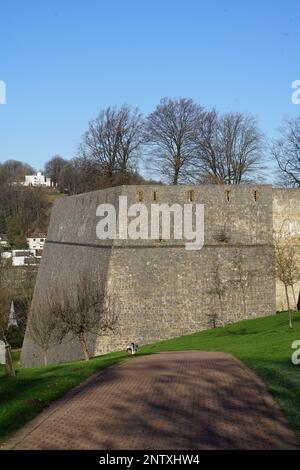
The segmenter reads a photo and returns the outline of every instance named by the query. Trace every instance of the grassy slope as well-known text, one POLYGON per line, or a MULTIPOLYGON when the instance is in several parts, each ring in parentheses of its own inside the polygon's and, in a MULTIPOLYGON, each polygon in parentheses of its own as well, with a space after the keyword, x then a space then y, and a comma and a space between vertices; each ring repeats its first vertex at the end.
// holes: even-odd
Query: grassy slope
MULTIPOLYGON (((257 373, 267 385, 273 396, 279 404, 300 438, 300 368, 291 364, 291 343, 296 339, 300 339, 300 313, 296 312, 294 316, 294 330, 288 330, 287 314, 283 313, 270 317, 244 321, 222 328, 215 329, 158 343, 141 348, 140 354, 156 353, 162 351, 195 350, 223 351, 231 353, 240 359, 257 373)), ((36 415, 39 411, 90 375, 108 366, 118 363, 126 358, 126 353, 113 353, 90 360, 88 364, 81 362, 76 362, 33 369, 19 369, 16 378, 0 378, 0 441, 4 440, 27 421, 36 415)))
POLYGON ((52 203, 56 200, 67 196, 64 194, 59 192, 57 189, 53 188, 51 189, 43 189, 43 191, 45 195, 47 200, 51 203, 52 203))
POLYGON ((92 359, 87 363, 80 361, 37 368, 27 369, 23 369, 18 366, 18 362, 20 353, 13 353, 17 374, 16 378, 8 378, 3 376, 3 366, 0 366, 0 443, 4 442, 8 437, 39 413, 43 409, 55 400, 61 397, 68 391, 93 374, 119 362, 127 358, 126 353, 112 353, 107 355, 92 359))

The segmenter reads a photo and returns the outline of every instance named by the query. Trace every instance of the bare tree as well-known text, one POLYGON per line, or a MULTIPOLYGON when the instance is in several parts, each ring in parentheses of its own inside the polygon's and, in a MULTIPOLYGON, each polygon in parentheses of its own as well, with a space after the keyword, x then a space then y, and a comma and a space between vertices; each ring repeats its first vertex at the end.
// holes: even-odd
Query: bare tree
POLYGON ((95 168, 95 163, 88 158, 89 157, 81 156, 72 159, 62 170, 60 174, 58 183, 58 187, 61 192, 65 192, 72 195, 95 190, 100 188, 101 186, 99 181, 100 177, 98 173, 95 168))
POLYGON ((48 351, 50 346, 57 343, 61 340, 61 332, 60 325, 57 321, 57 319, 49 307, 52 301, 48 295, 48 299, 45 303, 41 303, 37 301, 35 303, 31 310, 30 316, 29 327, 29 331, 30 335, 33 340, 41 349, 43 351, 44 365, 47 365, 48 361, 48 351))
POLYGON ((3 266, 0 259, 0 338, 4 340, 5 346, 5 374, 8 376, 15 376, 15 370, 12 358, 11 352, 11 348, 8 341, 7 337, 8 331, 8 322, 10 303, 11 305, 12 294, 8 276, 6 271, 3 266))
POLYGON ((63 169, 68 163, 69 162, 59 155, 54 155, 50 160, 45 163, 45 169, 44 167, 45 175, 50 178, 51 178, 52 185, 56 187, 58 183, 60 174, 63 169))
POLYGON ((27 188, 13 185, 0 185, 0 205, 6 218, 6 223, 11 218, 15 219, 21 231, 25 233, 37 227, 41 230, 46 230, 49 222, 50 210, 51 204, 41 188, 37 188, 33 191, 27 188))
POLYGON ((80 147, 80 155, 84 157, 94 165, 94 170, 101 174, 111 177, 117 173, 124 173, 135 168, 143 139, 143 121, 142 116, 138 109, 123 105, 120 109, 109 107, 104 110, 94 119, 90 121, 88 129, 83 137, 83 141, 80 147))
POLYGON ((273 142, 271 149, 272 154, 276 161, 279 169, 280 179, 280 183, 287 186, 300 187, 300 117, 285 120, 281 128, 279 129, 280 137, 273 142))
POLYGON ((256 120, 252 116, 233 112, 227 113, 219 117, 215 110, 206 115, 206 119, 202 120, 201 126, 198 126, 197 137, 197 156, 194 165, 195 166, 194 177, 197 181, 218 184, 240 184, 244 182, 250 182, 254 176, 261 179, 264 161, 263 144, 263 137, 258 128, 256 120))
MULTIPOLYGON (((14 271, 15 275, 13 278, 14 282, 14 297, 21 300, 24 305, 26 315, 28 314, 30 309, 36 280, 37 272, 36 268, 28 266, 22 270, 14 271)), ((24 323, 23 328, 26 327, 24 323)))
POLYGON ((291 241, 278 236, 274 236, 275 256, 275 260, 276 274, 277 278, 281 281, 284 286, 288 310, 289 320, 289 328, 293 328, 292 322, 292 318, 290 301, 288 291, 288 287, 292 287, 300 280, 300 276, 299 263, 296 257, 295 247, 293 245, 291 241))
POLYGON ((51 296, 48 301, 49 309, 53 318, 55 318, 61 340, 69 334, 78 340, 82 349, 83 355, 85 360, 89 359, 90 353, 88 348, 87 339, 87 334, 99 335, 103 334, 109 330, 113 330, 117 319, 114 307, 109 296, 105 290, 104 283, 100 280, 92 280, 90 273, 80 273, 78 282, 68 289, 63 291, 60 296, 51 296))
POLYGON ((9 289, 1 287, 0 292, 0 326, 1 334, 6 341, 7 339, 7 332, 9 315, 12 298, 11 292, 9 289))
POLYGON ((3 334, 7 328, 9 313, 12 297, 11 284, 8 270, 0 259, 0 327, 3 334))
POLYGON ((117 157, 117 168, 118 172, 124 175, 128 172, 136 169, 136 162, 140 155, 141 144, 143 143, 143 137, 144 121, 140 112, 136 109, 132 109, 127 106, 122 106, 118 114, 120 132, 119 130, 119 143, 117 157))
POLYGON ((24 180, 24 176, 29 174, 33 174, 35 170, 28 164, 26 163, 14 160, 8 160, 0 165, 0 183, 12 182, 16 182, 24 180))
POLYGON ((110 187, 122 185, 139 184, 161 184, 158 182, 148 181, 143 178, 138 172, 129 170, 127 168, 126 172, 119 172, 111 177, 104 175, 102 175, 95 171, 94 164, 84 157, 76 157, 69 162, 69 163, 61 172, 58 186, 60 191, 70 194, 77 194, 110 187))
POLYGON ((195 103, 190 99, 177 99, 163 98, 160 103, 156 108, 147 118, 145 136, 148 147, 150 151, 148 160, 149 166, 154 172, 167 178, 168 181, 175 185, 190 179, 192 162, 195 156, 195 136, 197 127, 204 118, 205 114, 203 108, 195 103))
POLYGON ((251 270, 247 268, 246 263, 241 253, 237 253, 233 260, 234 278, 231 283, 241 292, 244 318, 246 318, 247 310, 246 297, 247 291, 250 286, 253 279, 259 273, 255 270, 251 270))
POLYGON ((208 293, 213 296, 214 300, 217 300, 218 306, 213 308, 212 312, 210 312, 209 317, 210 323, 213 328, 217 327, 218 319, 222 312, 223 308, 223 304, 222 304, 224 296, 226 292, 226 285, 222 278, 219 263, 216 261, 214 270, 212 274, 211 284, 211 288, 209 289, 208 293))

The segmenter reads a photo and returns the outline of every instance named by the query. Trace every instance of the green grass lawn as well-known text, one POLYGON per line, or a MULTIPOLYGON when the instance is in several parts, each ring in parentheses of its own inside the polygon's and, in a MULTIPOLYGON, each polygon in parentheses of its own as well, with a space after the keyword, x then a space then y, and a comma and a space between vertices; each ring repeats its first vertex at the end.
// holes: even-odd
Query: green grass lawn
MULTIPOLYGON (((261 377, 280 406, 300 439, 300 366, 294 366, 291 362, 291 343, 295 340, 300 338, 300 312, 295 312, 293 316, 294 320, 294 330, 288 330, 288 321, 286 312, 274 316, 244 321, 224 327, 177 338, 146 346, 140 349, 139 355, 157 353, 163 351, 197 350, 220 351, 231 353, 241 360, 261 377)), ((64 364, 30 369, 23 369, 17 366, 17 376, 13 378, 7 378, 3 376, 3 366, 0 370, 0 442, 4 441, 14 432, 48 405, 89 376, 108 367, 127 359, 132 360, 123 352, 117 352, 91 359, 88 363, 78 361, 64 364)), ((18 362, 18 353, 14 353, 14 360, 18 362)))

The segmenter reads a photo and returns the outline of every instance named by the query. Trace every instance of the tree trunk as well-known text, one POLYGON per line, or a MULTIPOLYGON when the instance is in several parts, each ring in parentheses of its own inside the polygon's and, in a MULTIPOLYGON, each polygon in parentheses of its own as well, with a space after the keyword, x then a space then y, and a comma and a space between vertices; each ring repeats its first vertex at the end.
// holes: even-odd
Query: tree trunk
POLYGON ((6 343, 5 356, 5 375, 10 377, 14 377, 16 375, 11 353, 11 349, 9 345, 7 344, 6 343))
POLYGON ((173 185, 177 185, 178 183, 180 169, 180 165, 177 157, 176 159, 174 169, 173 181, 173 185))
POLYGON ((285 286, 285 291, 287 302, 288 309, 289 323, 289 328, 293 328, 292 323, 292 317, 291 312, 290 303, 289 299, 287 286, 285 286))
POLYGON ((294 300, 295 310, 297 310, 297 303, 294 287, 294 285, 291 286, 292 290, 293 298, 294 300))
POLYGON ((44 365, 47 366, 48 364, 47 355, 47 351, 44 351, 44 365))
POLYGON ((80 345, 81 345, 84 357, 84 360, 87 361, 89 360, 89 351, 86 343, 85 338, 83 333, 81 333, 77 336, 79 337, 80 345))
POLYGON ((244 317, 245 319, 247 314, 246 301, 246 294, 244 289, 242 287, 242 291, 243 305, 243 311, 244 317))

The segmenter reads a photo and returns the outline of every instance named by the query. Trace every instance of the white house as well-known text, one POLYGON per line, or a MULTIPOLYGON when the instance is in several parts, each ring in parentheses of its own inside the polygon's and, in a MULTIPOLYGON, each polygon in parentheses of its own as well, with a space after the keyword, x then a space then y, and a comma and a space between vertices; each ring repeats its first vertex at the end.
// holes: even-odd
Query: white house
POLYGON ((21 183, 25 186, 32 187, 52 187, 51 178, 48 178, 41 173, 42 172, 37 172, 37 174, 35 175, 26 175, 25 178, 25 182, 21 183))
POLYGON ((12 250, 12 266, 20 266, 37 265, 39 264, 39 260, 35 255, 35 250, 23 249, 24 250, 19 249, 21 250, 12 250))
POLYGON ((30 250, 43 250, 46 238, 46 234, 37 230, 35 230, 31 235, 27 237, 28 246, 30 250))
POLYGON ((12 266, 32 266, 38 265, 42 256, 43 251, 46 238, 46 234, 37 229, 27 237, 28 249, 17 249, 9 251, 3 251, 1 254, 1 258, 4 262, 10 259, 12 260, 12 266))
POLYGON ((35 266, 39 265, 40 259, 42 255, 42 250, 17 249, 17 250, 7 251, 1 252, 1 259, 5 262, 11 259, 11 263, 13 267, 28 266, 35 266))

